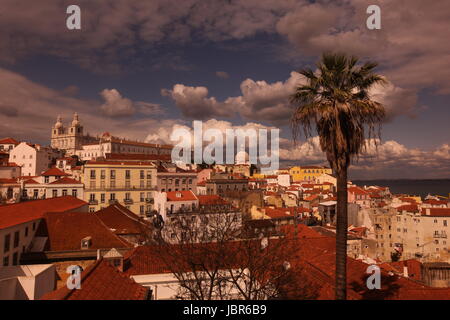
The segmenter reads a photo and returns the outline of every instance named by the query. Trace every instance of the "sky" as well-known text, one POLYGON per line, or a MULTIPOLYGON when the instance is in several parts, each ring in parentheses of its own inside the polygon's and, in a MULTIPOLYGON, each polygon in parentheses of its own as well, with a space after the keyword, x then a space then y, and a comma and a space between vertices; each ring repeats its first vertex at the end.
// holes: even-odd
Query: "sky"
POLYGON ((371 90, 372 98, 384 104, 388 112, 378 149, 371 148, 351 166, 350 177, 358 179, 409 178, 450 178, 450 40, 450 1, 434 0, 432 5, 423 0, 344 0, 340 1, 274 0, 175 0, 91 0, 87 1, 43 0, 38 1, 2 0, 0 8, 0 136, 49 145, 50 129, 59 114, 65 123, 70 121, 74 112, 78 113, 86 131, 95 135, 107 131, 114 135, 143 141, 171 143, 169 137, 174 128, 182 127, 191 128, 193 120, 202 120, 207 128, 277 128, 281 129, 280 154, 282 165, 307 164, 327 164, 317 137, 303 138, 293 145, 289 123, 293 108, 287 98, 303 80, 298 71, 303 68, 314 68, 322 53, 328 51, 343 52, 356 55, 363 61, 371 60, 380 63, 376 71, 388 79, 388 85, 371 90), (66 8, 74 3, 81 8, 81 30, 68 30, 66 26, 66 8), (381 10, 381 30, 369 30, 366 26, 367 6, 377 4, 381 10))

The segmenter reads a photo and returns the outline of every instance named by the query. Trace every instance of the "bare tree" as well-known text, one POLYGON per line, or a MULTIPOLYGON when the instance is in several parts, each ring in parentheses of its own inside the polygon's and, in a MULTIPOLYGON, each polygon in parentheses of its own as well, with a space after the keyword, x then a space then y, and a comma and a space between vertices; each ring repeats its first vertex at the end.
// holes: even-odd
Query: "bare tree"
MULTIPOLYGON (((239 213, 227 212, 210 212, 209 214, 187 213, 171 215, 164 225, 157 246, 156 253, 165 266, 178 280, 180 288, 178 295, 178 299, 210 300, 217 299, 222 300, 233 299, 256 300, 266 299, 287 298, 285 287, 292 281, 293 274, 290 261, 295 255, 295 247, 289 239, 282 237, 267 238, 263 237, 249 239, 243 237, 239 213)), ((298 281, 297 288, 302 287, 301 281, 298 281)), ((303 296, 299 293, 297 297, 303 296)))

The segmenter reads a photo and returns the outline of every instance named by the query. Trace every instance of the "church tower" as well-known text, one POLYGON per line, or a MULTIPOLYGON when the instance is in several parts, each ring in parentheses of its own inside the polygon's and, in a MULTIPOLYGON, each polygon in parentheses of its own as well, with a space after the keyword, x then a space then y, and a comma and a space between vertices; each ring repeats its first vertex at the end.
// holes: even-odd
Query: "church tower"
POLYGON ((79 118, 77 113, 75 112, 73 116, 73 119, 70 126, 67 131, 67 142, 68 144, 66 149, 69 154, 75 154, 75 150, 80 149, 82 145, 83 141, 83 127, 80 123, 79 118))
POLYGON ((64 127, 62 121, 62 119, 60 115, 58 115, 56 123, 53 125, 51 135, 51 147, 54 148, 61 148, 60 144, 61 142, 61 137, 63 137, 65 133, 64 131, 64 127))

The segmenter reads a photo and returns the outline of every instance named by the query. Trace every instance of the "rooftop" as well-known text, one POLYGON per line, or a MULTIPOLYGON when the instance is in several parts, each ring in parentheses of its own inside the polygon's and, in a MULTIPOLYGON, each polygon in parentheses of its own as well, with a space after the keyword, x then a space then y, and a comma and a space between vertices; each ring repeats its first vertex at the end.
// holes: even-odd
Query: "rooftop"
POLYGON ((88 204, 87 203, 75 197, 69 196, 62 197, 59 197, 41 200, 35 200, 0 206, 0 229, 2 229, 28 222, 42 218, 46 212, 64 212, 78 209, 88 204))

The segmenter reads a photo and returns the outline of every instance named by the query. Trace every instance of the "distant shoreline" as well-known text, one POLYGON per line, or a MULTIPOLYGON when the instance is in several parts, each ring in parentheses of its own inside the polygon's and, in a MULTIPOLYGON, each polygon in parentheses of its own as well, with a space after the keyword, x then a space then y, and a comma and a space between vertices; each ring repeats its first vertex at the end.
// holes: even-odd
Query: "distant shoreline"
POLYGON ((450 189, 450 177, 445 179, 366 179, 356 179, 354 180, 350 179, 353 183, 361 186, 368 185, 366 186, 373 185, 384 186, 389 187, 392 193, 403 194, 419 195, 423 197, 427 196, 428 194, 435 195, 439 195, 449 197, 450 189))

